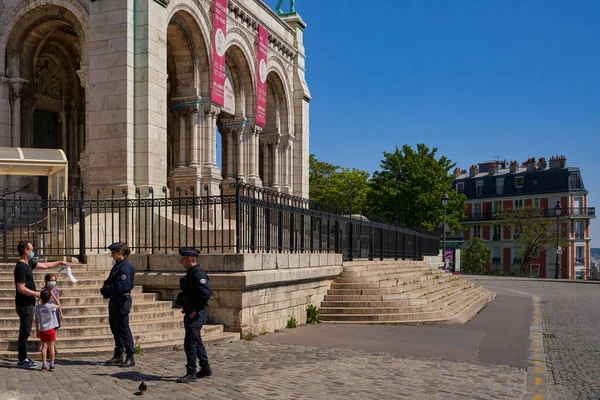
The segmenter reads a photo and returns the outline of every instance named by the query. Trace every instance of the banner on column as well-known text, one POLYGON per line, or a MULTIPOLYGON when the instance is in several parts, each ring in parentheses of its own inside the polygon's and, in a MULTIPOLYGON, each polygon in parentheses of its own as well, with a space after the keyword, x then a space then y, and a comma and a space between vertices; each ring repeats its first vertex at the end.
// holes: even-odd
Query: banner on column
POLYGON ((268 31, 261 25, 259 25, 258 34, 258 47, 257 70, 256 108, 256 125, 260 127, 264 127, 266 122, 266 96, 267 98, 266 89, 267 72, 268 50, 268 31))
POLYGON ((226 75, 225 68, 226 34, 227 8, 228 0, 214 0, 213 30, 212 63, 212 101, 220 106, 224 106, 224 86, 226 75))

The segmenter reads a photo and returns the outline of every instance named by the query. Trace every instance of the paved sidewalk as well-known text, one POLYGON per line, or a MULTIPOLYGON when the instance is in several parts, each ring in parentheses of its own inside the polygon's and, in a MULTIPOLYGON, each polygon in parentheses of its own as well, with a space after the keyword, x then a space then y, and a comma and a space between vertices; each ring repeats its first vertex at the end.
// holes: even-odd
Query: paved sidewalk
POLYGON ((143 398, 150 399, 437 399, 522 399, 527 390, 527 372, 530 343, 529 327, 533 318, 532 297, 501 289, 496 300, 490 304, 468 324, 443 326, 331 325, 304 326, 279 333, 264 335, 251 342, 244 341, 208 347, 208 351, 214 371, 214 376, 189 385, 176 383, 175 379, 184 374, 185 354, 180 350, 136 356, 137 366, 131 370, 103 366, 101 358, 68 360, 58 360, 56 373, 16 369, 14 360, 0 360, 0 399, 133 399, 141 380, 149 385, 143 398), (54 393, 48 394, 48 388, 53 388, 54 393))

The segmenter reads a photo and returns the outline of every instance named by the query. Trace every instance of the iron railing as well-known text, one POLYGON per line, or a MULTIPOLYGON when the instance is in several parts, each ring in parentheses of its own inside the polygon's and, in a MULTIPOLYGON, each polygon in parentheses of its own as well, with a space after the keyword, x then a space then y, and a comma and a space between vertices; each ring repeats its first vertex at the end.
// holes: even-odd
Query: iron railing
MULTIPOLYGON (((495 212, 485 211, 487 212, 474 212, 463 216, 460 221, 463 222, 478 221, 495 220, 499 220, 503 219, 503 211, 495 212)), ((569 207, 565 208, 562 208, 560 217, 595 217, 595 207, 569 207)), ((554 208, 541 209, 540 216, 549 217, 557 217, 554 208)))
POLYGON ((105 252, 108 245, 117 241, 126 241, 134 253, 149 254, 175 253, 179 247, 195 247, 203 253, 295 253, 318 252, 342 253, 345 260, 361 258, 378 259, 390 258, 419 259, 427 255, 438 255, 439 235, 433 232, 412 229, 375 222, 350 212, 290 195, 251 185, 235 184, 221 189, 218 195, 210 194, 206 185, 202 194, 195 193, 193 185, 186 191, 179 187, 170 195, 165 187, 158 196, 150 187, 148 197, 143 197, 137 188, 134 197, 129 197, 126 190, 120 193, 112 192, 110 198, 101 198, 99 191, 93 197, 85 190, 78 190, 73 198, 40 200, 6 195, 0 200, 2 247, 3 260, 16 257, 18 241, 24 240, 32 242, 39 257, 72 256, 84 261, 85 255, 105 252))

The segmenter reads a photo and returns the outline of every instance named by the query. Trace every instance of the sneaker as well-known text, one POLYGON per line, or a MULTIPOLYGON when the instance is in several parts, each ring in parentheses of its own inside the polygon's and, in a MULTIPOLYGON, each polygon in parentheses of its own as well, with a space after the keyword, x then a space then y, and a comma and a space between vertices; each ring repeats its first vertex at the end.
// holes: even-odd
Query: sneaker
POLYGON ((47 371, 48 369, 47 365, 45 364, 47 363, 43 363, 41 369, 41 371, 47 371))
POLYGON ((29 359, 24 359, 26 360, 20 361, 17 364, 18 367, 28 369, 36 368, 37 366, 37 364, 33 361, 29 359))
POLYGON ((55 370, 55 365, 54 363, 50 363, 49 370, 50 372, 54 372, 55 370))
POLYGON ((196 376, 193 374, 188 374, 180 378, 178 378, 176 382, 179 383, 187 383, 196 382, 197 380, 196 376))

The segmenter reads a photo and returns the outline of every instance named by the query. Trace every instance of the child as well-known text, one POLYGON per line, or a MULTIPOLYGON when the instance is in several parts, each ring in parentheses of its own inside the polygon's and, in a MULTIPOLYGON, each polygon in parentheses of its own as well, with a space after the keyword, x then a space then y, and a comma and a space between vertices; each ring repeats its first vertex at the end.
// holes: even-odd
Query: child
POLYGON ((48 303, 53 298, 49 290, 42 290, 40 294, 40 299, 42 304, 38 304, 35 308, 35 322, 37 337, 39 337, 42 344, 41 348, 42 364, 41 371, 55 371, 55 354, 54 347, 56 339, 56 330, 58 323, 56 316, 57 305, 48 303), (47 363, 47 354, 48 350, 50 355, 50 364, 47 363))
POLYGON ((55 275, 51 273, 45 275, 44 281, 45 279, 45 284, 42 290, 48 290, 51 294, 51 298, 49 302, 51 304, 55 304, 57 307, 56 313, 58 325, 56 329, 60 328, 60 323, 63 318, 63 313, 61 308, 61 304, 59 298, 59 289, 56 287, 57 283, 57 279, 55 275))

